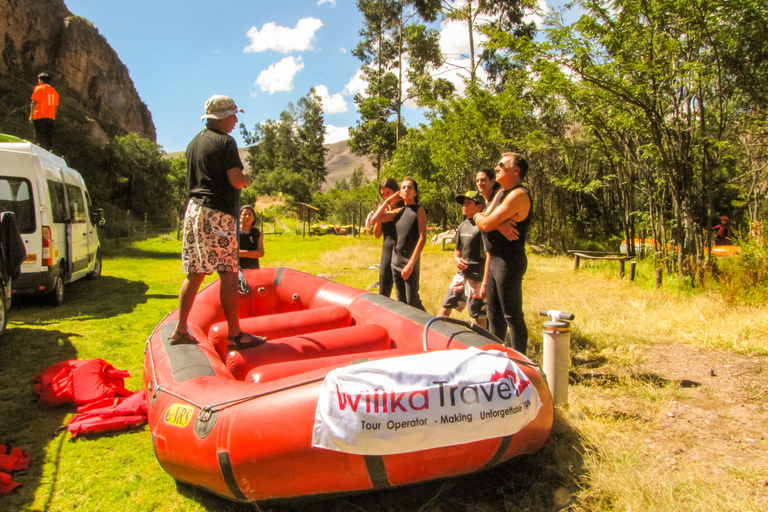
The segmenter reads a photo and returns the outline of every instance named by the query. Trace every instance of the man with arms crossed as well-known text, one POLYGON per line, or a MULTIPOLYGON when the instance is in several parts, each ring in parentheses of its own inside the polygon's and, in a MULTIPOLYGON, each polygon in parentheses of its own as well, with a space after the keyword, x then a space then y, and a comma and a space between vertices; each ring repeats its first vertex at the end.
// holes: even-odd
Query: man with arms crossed
POLYGON ((187 321, 198 290, 206 275, 216 272, 220 275, 220 300, 228 326, 229 350, 235 350, 258 345, 265 342, 264 338, 244 333, 240 330, 238 311, 238 250, 235 218, 238 213, 239 189, 245 188, 250 182, 244 171, 235 140, 229 134, 237 124, 237 113, 242 112, 228 96, 214 95, 206 101, 204 119, 207 125, 190 143, 186 151, 190 197, 185 216, 182 255, 182 268, 187 275, 181 287, 179 297, 179 319, 176 329, 169 338, 170 344, 197 343, 188 331, 187 321))
POLYGON ((522 354, 526 354, 528 333, 524 319, 522 299, 522 281, 527 268, 527 259, 524 246, 532 215, 532 203, 529 191, 521 185, 527 173, 528 163, 521 155, 513 153, 505 153, 496 167, 496 179, 502 188, 485 212, 475 215, 475 223, 484 234, 485 246, 489 256, 486 275, 482 290, 487 296, 488 320, 491 333, 503 340, 509 327, 513 348, 522 354), (516 235, 507 230, 513 224, 517 231, 516 235))

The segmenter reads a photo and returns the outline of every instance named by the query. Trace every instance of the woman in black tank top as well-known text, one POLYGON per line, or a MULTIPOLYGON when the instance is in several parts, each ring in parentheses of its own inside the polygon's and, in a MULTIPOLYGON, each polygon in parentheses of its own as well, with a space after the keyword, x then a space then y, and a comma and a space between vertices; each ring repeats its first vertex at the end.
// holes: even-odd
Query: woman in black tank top
POLYGON ((392 258, 392 268, 395 288, 398 300, 425 311, 419 295, 420 255, 426 243, 426 211, 423 206, 418 204, 418 187, 413 179, 406 177, 400 185, 400 192, 386 199, 371 219, 372 223, 393 221, 396 229, 396 237, 392 258), (401 199, 405 203, 403 207, 393 210, 389 208, 401 199))
MULTIPOLYGON (((378 222, 374 224, 373 231, 374 235, 377 239, 383 236, 383 241, 379 267, 379 293, 390 298, 393 285, 393 277, 391 263, 393 251, 396 243, 396 230, 394 220, 386 222, 378 222)), ((385 203, 381 204, 386 206, 388 212, 393 211, 395 207, 386 202, 388 198, 394 195, 398 195, 399 187, 396 181, 392 178, 388 178, 383 180, 379 188, 379 192, 385 203)))

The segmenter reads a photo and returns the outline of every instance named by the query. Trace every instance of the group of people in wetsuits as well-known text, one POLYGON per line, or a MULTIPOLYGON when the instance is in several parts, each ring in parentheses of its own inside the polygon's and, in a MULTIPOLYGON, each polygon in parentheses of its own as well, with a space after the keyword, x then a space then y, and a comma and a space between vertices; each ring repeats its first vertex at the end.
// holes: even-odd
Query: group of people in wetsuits
MULTIPOLYGON (((255 212, 249 205, 238 210, 239 191, 250 184, 231 133, 237 124, 237 114, 243 112, 229 96, 215 95, 206 100, 205 113, 201 118, 207 124, 187 146, 189 200, 185 214, 182 253, 182 269, 186 276, 179 290, 178 322, 167 341, 171 344, 196 344, 198 340, 188 331, 188 319, 198 290, 206 276, 216 271, 220 277, 220 300, 227 323, 229 350, 238 350, 266 343, 264 337, 240 330, 238 305, 239 268, 259 268, 259 258, 264 256, 263 234, 254 226, 255 212), (240 219, 239 233, 236 220, 238 214, 240 219)), ((504 153, 494 170, 484 169, 477 173, 478 192, 470 191, 457 197, 467 218, 460 228, 454 258, 458 270, 439 314, 445 315, 469 302, 471 315, 481 326, 487 313, 487 324, 491 333, 503 341, 509 331, 513 348, 525 355, 528 337, 522 309, 522 280, 528 265, 524 246, 532 215, 532 203, 529 191, 521 185, 528 171, 528 163, 520 154, 504 153)), ((389 297, 394 286, 398 300, 425 311, 419 293, 420 255, 426 243, 427 211, 419 202, 418 184, 407 176, 399 185, 392 179, 383 180, 380 187, 382 203, 369 219, 377 237, 384 236, 380 267, 380 293, 389 297)))
MULTIPOLYGON (((457 269, 438 315, 447 317, 453 309, 460 311, 469 303, 469 314, 478 325, 486 327, 499 339, 504 340, 509 330, 512 348, 526 354, 528 334, 522 307, 522 281, 527 268, 527 259, 524 246, 532 215, 531 193, 521 185, 528 171, 528 162, 518 153, 504 153, 494 170, 484 169, 477 172, 477 190, 456 196, 466 218, 456 231, 456 246, 453 256, 457 269)), ((379 292, 390 297, 393 286, 398 300, 425 311, 419 293, 420 255, 426 243, 427 215, 425 208, 418 203, 418 184, 408 176, 399 185, 392 177, 381 181, 379 191, 383 201, 368 219, 377 238, 384 237, 379 269, 379 292)))

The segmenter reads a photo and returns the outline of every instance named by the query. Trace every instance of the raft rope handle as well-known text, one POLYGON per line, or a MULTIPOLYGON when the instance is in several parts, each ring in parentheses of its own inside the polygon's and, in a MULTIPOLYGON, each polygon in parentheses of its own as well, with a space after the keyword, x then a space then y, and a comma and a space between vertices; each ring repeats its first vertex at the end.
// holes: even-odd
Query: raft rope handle
MULTIPOLYGON (((434 317, 428 321, 425 327, 423 337, 423 348, 424 352, 428 351, 427 339, 429 328, 434 321, 441 321, 465 327, 478 334, 484 336, 497 343, 504 345, 505 344, 489 331, 473 323, 449 317, 434 317)), ((528 361, 510 358, 513 362, 527 366, 537 371, 546 381, 546 376, 538 365, 528 361)))
POLYGON ((200 421, 206 422, 214 412, 218 412, 234 405, 238 405, 245 402, 273 394, 325 380, 325 375, 279 388, 222 402, 205 406, 200 408, 201 410, 199 416, 200 421))

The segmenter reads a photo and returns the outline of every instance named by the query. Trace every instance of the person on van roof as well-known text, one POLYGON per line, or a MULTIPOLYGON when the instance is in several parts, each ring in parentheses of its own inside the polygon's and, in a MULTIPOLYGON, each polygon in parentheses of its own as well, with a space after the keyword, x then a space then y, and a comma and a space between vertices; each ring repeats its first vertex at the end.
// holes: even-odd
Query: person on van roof
POLYGON ((52 151, 54 123, 59 102, 59 96, 55 89, 50 85, 50 76, 46 73, 40 73, 38 76, 38 86, 35 88, 31 97, 31 107, 30 111, 29 122, 33 124, 36 140, 39 146, 49 151, 52 151))
POLYGON ((185 212, 182 254, 182 267, 186 277, 181 286, 179 297, 179 317, 176 329, 169 337, 170 344, 197 343, 189 332, 187 322, 198 290, 206 275, 216 272, 220 275, 220 301, 228 326, 229 350, 235 350, 265 343, 265 338, 242 332, 239 324, 238 295, 238 248, 236 228, 236 217, 238 213, 239 189, 245 188, 250 181, 244 170, 235 140, 229 135, 237 124, 237 112, 243 112, 230 97, 215 94, 205 103, 205 113, 200 120, 206 120, 206 126, 189 144, 186 152, 190 201, 185 212))

